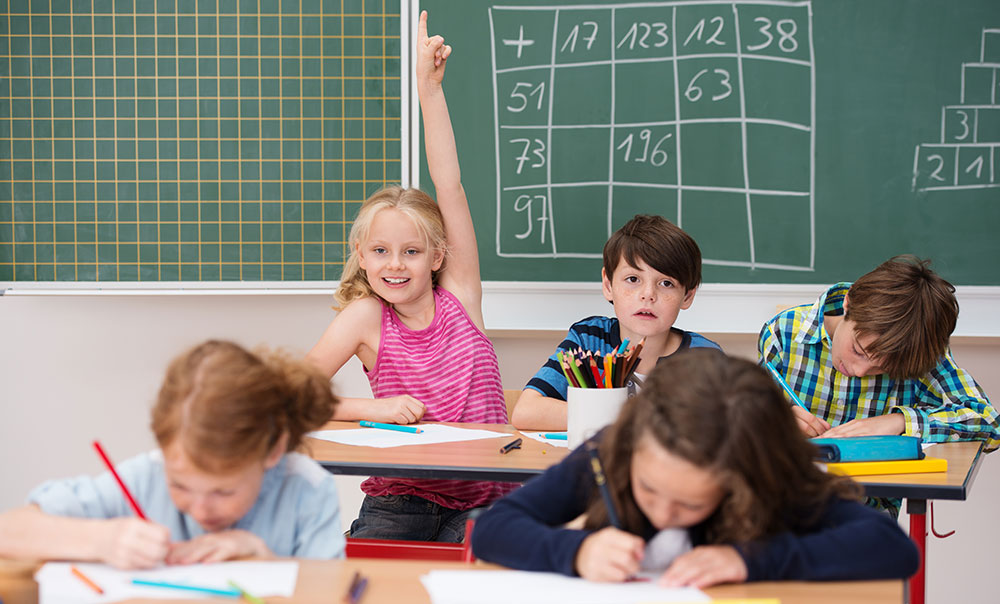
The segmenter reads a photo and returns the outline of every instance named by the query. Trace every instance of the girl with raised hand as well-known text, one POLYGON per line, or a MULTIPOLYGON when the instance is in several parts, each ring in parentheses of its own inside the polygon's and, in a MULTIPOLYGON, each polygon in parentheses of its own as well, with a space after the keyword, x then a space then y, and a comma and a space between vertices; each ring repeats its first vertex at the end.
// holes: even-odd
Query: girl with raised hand
MULTIPOLYGON (((502 423, 508 422, 495 350, 484 332, 478 250, 467 198, 461 183, 456 145, 441 80, 452 51, 441 36, 427 34, 427 11, 423 11, 419 21, 416 50, 416 81, 423 119, 425 147, 429 171, 437 193, 437 203, 421 190, 389 186, 371 195, 360 208, 349 237, 351 251, 335 296, 340 310, 307 357, 328 376, 332 376, 354 355, 362 362, 375 399, 344 398, 334 416, 342 421, 363 419, 405 424, 421 420, 439 422, 502 423)), ((470 509, 486 505, 511 488, 504 484, 437 480, 408 480, 374 477, 361 484, 367 496, 351 531, 352 537, 461 541, 464 535, 464 519, 470 509)))

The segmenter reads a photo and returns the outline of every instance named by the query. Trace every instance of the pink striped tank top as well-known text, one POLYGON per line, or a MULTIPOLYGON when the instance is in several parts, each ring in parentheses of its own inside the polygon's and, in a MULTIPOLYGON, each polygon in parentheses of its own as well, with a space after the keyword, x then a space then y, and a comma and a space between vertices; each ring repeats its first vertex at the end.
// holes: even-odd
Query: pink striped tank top
MULTIPOLYGON (((383 303, 380 342, 375 366, 367 374, 375 399, 407 394, 423 402, 427 409, 421 421, 436 422, 503 423, 508 421, 496 354, 491 341, 471 320, 459 300, 444 288, 434 287, 435 314, 430 326, 421 330, 413 330, 404 325, 390 305, 383 303)), ((371 496, 396 495, 416 495, 448 508, 461 510, 486 505, 513 489, 515 485, 507 483, 442 480, 413 480, 372 476, 361 484, 362 491, 371 496)))

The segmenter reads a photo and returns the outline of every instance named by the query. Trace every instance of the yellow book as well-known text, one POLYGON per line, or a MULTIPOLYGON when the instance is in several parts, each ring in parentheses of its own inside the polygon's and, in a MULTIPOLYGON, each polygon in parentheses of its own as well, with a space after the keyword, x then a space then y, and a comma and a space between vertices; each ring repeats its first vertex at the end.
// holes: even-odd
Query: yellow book
POLYGON ((919 460, 875 461, 853 462, 841 462, 824 464, 827 472, 840 475, 856 476, 892 474, 945 472, 947 468, 947 460, 943 458, 926 457, 919 460))

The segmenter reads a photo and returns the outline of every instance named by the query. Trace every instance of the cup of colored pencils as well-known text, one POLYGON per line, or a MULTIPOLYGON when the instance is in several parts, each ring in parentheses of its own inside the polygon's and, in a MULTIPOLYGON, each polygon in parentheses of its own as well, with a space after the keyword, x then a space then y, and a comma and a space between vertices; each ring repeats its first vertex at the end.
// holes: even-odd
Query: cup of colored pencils
POLYGON ((642 343, 630 348, 626 340, 616 352, 602 355, 587 351, 562 351, 557 356, 570 384, 567 393, 567 441, 571 449, 580 445, 601 429, 615 421, 622 406, 628 398, 628 380, 638 364, 642 343))
POLYGON ((606 354, 578 349, 574 351, 557 351, 557 358, 570 387, 581 388, 620 388, 625 387, 638 365, 645 338, 636 345, 630 347, 627 338, 615 352, 606 354))

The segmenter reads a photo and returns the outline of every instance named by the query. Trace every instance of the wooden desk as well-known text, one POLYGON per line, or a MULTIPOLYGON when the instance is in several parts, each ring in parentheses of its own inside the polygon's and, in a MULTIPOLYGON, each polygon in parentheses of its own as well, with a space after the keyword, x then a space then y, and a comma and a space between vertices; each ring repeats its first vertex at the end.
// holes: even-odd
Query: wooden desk
MULTIPOLYGON (((294 598, 267 598, 268 603, 293 602, 300 604, 327 604, 340 601, 356 569, 370 580, 361 604, 430 604, 431 600, 419 579, 421 575, 436 569, 483 569, 500 568, 495 565, 387 560, 352 559, 336 561, 301 560, 294 598)), ((719 586, 705 590, 712 598, 779 598, 782 604, 877 604, 902 603, 903 590, 902 581, 866 581, 862 582, 826 582, 820 583, 782 582, 719 586)), ((217 604, 219 599, 197 600, 217 604)), ((145 600, 132 600, 129 602, 145 602, 145 600)))
MULTIPOLYGON (((569 453, 567 448, 549 446, 524 436, 521 448, 502 455, 499 450, 502 445, 521 435, 512 426, 503 424, 469 424, 445 423, 459 427, 490 430, 509 434, 509 438, 495 438, 438 444, 380 448, 347 445, 310 438, 306 439, 312 457, 331 473, 349 475, 494 481, 523 482, 557 463, 569 453)), ((359 425, 355 422, 331 421, 322 430, 356 429, 359 425)))
MULTIPOLYGON (((351 446, 309 439, 313 457, 329 471, 336 474, 369 475, 421 478, 441 478, 522 482, 560 461, 569 451, 565 448, 548 446, 525 437, 521 448, 504 455, 499 454, 499 446, 508 440, 492 439, 435 445, 423 445, 381 449, 351 446)), ((982 441, 940 443, 927 449, 927 455, 946 458, 948 462, 948 472, 865 476, 856 478, 869 496, 907 499, 907 512, 910 516, 910 535, 920 551, 921 562, 920 571, 910 579, 910 601, 914 604, 924 604, 926 549, 926 513, 928 500, 965 500, 978 471, 982 441)), ((476 424, 453 424, 506 432, 513 438, 517 431, 510 425, 476 424)), ((331 422, 323 429, 344 429, 358 427, 354 422, 331 422)))
POLYGON ((979 468, 983 443, 979 441, 939 443, 926 449, 927 456, 946 458, 948 462, 947 472, 864 476, 856 478, 863 485, 867 495, 874 496, 906 499, 906 510, 909 515, 909 535, 917 546, 920 554, 920 569, 909 581, 910 604, 924 604, 926 580, 926 523, 927 501, 936 499, 964 501, 967 497, 979 468))

